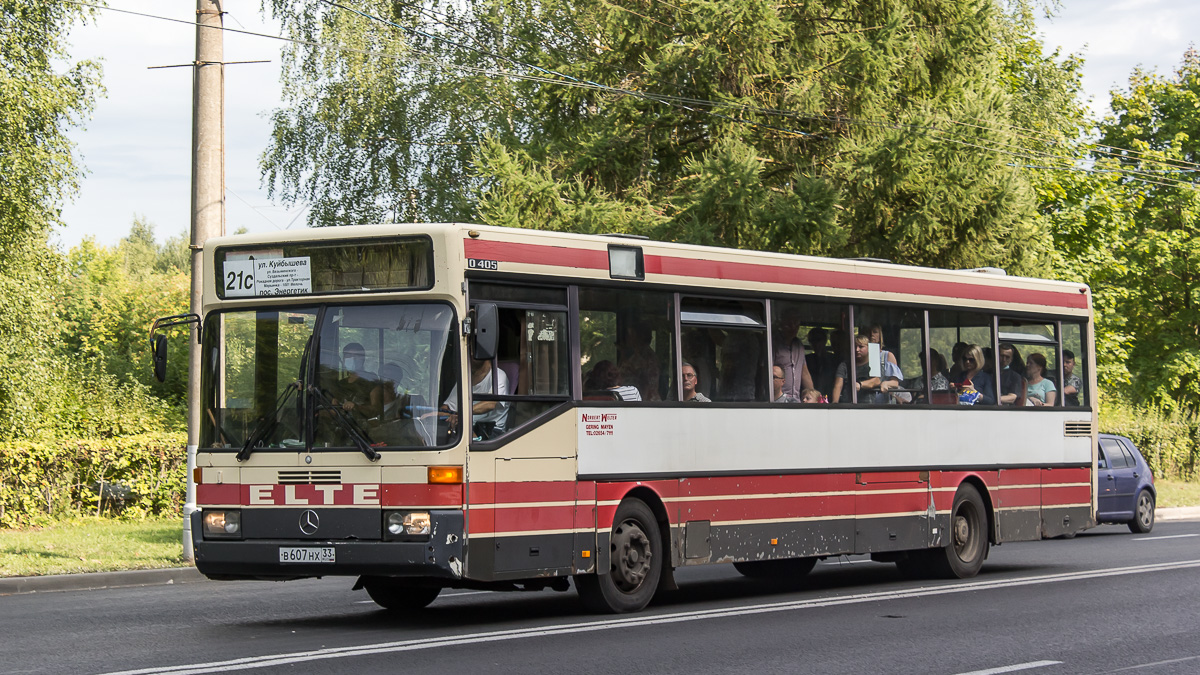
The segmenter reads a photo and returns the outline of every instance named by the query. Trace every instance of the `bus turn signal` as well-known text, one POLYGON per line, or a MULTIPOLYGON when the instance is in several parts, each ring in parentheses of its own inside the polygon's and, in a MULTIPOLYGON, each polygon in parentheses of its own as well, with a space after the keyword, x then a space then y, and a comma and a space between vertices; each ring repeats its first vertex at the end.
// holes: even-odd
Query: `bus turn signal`
POLYGON ((433 484, 462 484, 463 480, 463 468, 460 466, 432 466, 428 468, 428 483, 433 484))

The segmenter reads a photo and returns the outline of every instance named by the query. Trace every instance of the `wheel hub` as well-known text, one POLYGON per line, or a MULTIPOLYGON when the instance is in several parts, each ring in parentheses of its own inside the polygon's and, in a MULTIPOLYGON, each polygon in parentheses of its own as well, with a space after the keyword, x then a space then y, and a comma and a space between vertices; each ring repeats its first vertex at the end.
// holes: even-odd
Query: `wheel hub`
POLYGON ((650 540, 638 524, 632 521, 626 521, 614 530, 611 549, 613 563, 611 572, 618 587, 625 592, 635 591, 645 580, 651 568, 652 553, 650 540))

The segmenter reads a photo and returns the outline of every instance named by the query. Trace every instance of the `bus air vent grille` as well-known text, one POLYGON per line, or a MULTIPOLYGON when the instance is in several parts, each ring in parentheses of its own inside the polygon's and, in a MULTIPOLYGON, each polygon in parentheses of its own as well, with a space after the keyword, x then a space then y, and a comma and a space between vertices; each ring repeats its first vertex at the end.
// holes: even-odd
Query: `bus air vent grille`
POLYGON ((1090 437, 1092 434, 1092 424, 1090 421, 1086 422, 1074 421, 1066 421, 1064 424, 1064 437, 1090 437))
POLYGON ((341 474, 340 470, 282 470, 278 472, 278 484, 341 484, 341 474))

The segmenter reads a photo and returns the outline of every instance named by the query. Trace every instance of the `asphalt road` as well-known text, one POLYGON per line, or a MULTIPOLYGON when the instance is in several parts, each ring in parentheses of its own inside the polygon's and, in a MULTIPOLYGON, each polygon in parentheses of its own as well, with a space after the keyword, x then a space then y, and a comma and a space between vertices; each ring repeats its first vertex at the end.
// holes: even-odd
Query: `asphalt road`
POLYGON ((208 582, 152 587, 0 596, 0 675, 10 673, 432 673, 864 673, 944 674, 1022 672, 1050 675, 1066 673, 1200 673, 1200 522, 1160 522, 1151 535, 1131 535, 1124 527, 1104 526, 1073 539, 996 546, 978 578, 964 581, 912 581, 901 578, 893 565, 846 558, 821 562, 802 586, 787 589, 742 578, 728 564, 679 571, 680 588, 638 615, 615 617, 583 614, 574 592, 502 593, 447 591, 422 614, 402 619, 379 609, 346 578, 289 582, 208 582))

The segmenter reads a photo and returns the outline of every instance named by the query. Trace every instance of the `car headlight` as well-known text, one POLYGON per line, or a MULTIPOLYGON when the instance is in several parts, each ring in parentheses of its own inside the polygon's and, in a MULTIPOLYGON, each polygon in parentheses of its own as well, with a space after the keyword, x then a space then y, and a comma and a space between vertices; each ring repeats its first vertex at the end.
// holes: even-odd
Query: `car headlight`
POLYGON ((431 532, 431 518, 429 512, 392 512, 387 515, 386 522, 386 528, 389 535, 394 536, 428 536, 431 532))
POLYGON ((219 537, 241 537, 240 510, 205 510, 202 517, 203 531, 204 536, 219 537))

